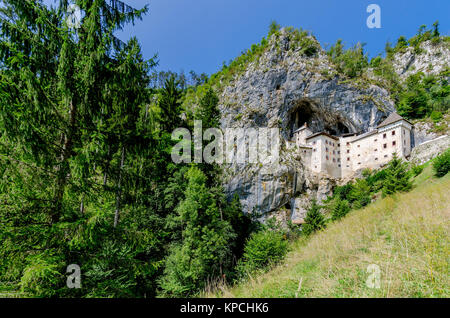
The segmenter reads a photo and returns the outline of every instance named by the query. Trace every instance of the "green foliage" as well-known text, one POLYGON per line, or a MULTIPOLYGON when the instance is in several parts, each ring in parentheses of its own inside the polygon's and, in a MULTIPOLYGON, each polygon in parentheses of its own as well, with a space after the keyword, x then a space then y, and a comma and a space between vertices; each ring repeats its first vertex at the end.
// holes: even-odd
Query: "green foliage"
POLYGON ((442 113, 439 111, 433 111, 430 116, 431 119, 436 123, 440 121, 443 117, 442 113))
POLYGON ((208 278, 218 276, 231 266, 232 262, 231 248, 236 236, 230 224, 222 218, 213 196, 208 190, 206 183, 206 176, 197 168, 193 165, 187 173, 188 185, 185 192, 185 198, 180 204, 177 210, 181 221, 183 225, 182 240, 179 244, 174 244, 167 259, 164 274, 160 280, 160 286, 166 295, 175 296, 184 296, 191 295, 205 287, 208 278))
POLYGON ((344 200, 348 199, 349 195, 352 190, 353 186, 351 182, 350 182, 345 185, 341 186, 337 186, 335 187, 333 195, 336 197, 337 197, 342 200, 344 200))
POLYGON ((326 226, 325 220, 323 214, 320 212, 321 208, 317 203, 315 199, 313 201, 310 208, 308 209, 305 220, 305 223, 302 228, 302 234, 303 232, 306 236, 310 235, 316 231, 320 230, 325 228, 326 226))
POLYGON ((348 202, 349 201, 338 199, 332 211, 332 220, 336 220, 340 219, 346 215, 347 215, 350 210, 350 206, 348 202))
POLYGON ((411 119, 422 118, 432 115, 432 119, 435 121, 439 121, 441 116, 439 114, 448 110, 450 105, 450 88, 447 82, 447 78, 444 73, 438 76, 425 76, 423 73, 419 72, 408 77, 406 81, 406 90, 399 94, 399 100, 397 107, 399 114, 411 119))
POLYGON ((444 153, 434 159, 433 166, 433 168, 437 177, 442 177, 446 175, 450 170, 450 149, 447 149, 444 153))
POLYGON ((269 38, 273 35, 277 33, 281 28, 281 26, 274 20, 270 23, 269 27, 268 38, 269 38))
POLYGON ((180 82, 176 82, 175 78, 173 76, 166 80, 166 81, 162 90, 161 90, 159 102, 159 107, 161 110, 161 118, 160 120, 163 130, 170 133, 175 129, 180 127, 181 123, 180 117, 182 92, 178 87, 180 82))
POLYGON ((259 269, 264 269, 268 266, 276 263, 283 259, 288 250, 288 242, 280 231, 265 229, 252 234, 245 245, 243 257, 238 266, 238 269, 242 276, 259 269))
POLYGON ((370 198, 370 187, 366 179, 358 179, 353 186, 348 196, 353 208, 358 209, 363 207, 370 203, 371 199, 370 198))
POLYGON ((331 60, 336 66, 338 71, 343 74, 350 78, 355 78, 361 76, 364 71, 369 65, 368 60, 367 54, 365 54, 363 49, 364 45, 359 43, 355 45, 349 49, 345 50, 344 45, 339 38, 335 45, 331 46, 327 53, 331 60))
POLYGON ((415 177, 421 174, 424 168, 424 166, 422 165, 414 165, 413 167, 412 165, 411 171, 414 177, 415 177))
POLYGON ((390 195, 397 192, 402 192, 410 190, 412 186, 412 184, 410 180, 410 176, 407 171, 407 164, 402 161, 395 153, 392 160, 389 163, 386 169, 387 176, 383 183, 382 192, 383 196, 390 195))

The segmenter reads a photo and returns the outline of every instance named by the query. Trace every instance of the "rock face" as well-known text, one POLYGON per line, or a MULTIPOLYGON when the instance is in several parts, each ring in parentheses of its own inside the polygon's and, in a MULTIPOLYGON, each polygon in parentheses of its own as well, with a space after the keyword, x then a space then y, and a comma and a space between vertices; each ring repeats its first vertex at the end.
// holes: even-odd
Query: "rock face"
POLYGON ((435 157, 446 150, 450 147, 450 136, 444 135, 446 136, 441 136, 437 138, 423 143, 414 148, 411 154, 410 161, 415 164, 422 164, 426 162, 435 157))
POLYGON ((335 135, 347 133, 368 131, 394 111, 394 106, 387 91, 375 85, 353 83, 335 75, 336 71, 323 50, 312 57, 307 57, 301 54, 301 48, 290 49, 289 31, 282 29, 280 33, 270 39, 268 48, 257 61, 249 64, 245 72, 233 80, 222 92, 219 105, 222 115, 221 124, 222 128, 256 128, 260 127, 279 128, 281 141, 280 162, 272 165, 248 164, 230 164, 226 170, 225 186, 228 194, 239 193, 245 213, 257 212, 266 217, 283 208, 290 210, 294 218, 303 216, 307 203, 313 198, 321 200, 330 194, 334 181, 320 176, 314 176, 306 169, 297 154, 285 146, 291 135, 292 131, 305 123, 315 132, 323 130, 335 135))
POLYGON ((406 48, 404 52, 398 53, 394 56, 393 65, 395 70, 402 80, 417 72, 422 72, 427 75, 432 74, 436 75, 445 70, 445 68, 449 66, 450 62, 450 50, 449 45, 445 43, 433 44, 432 41, 426 41, 421 45, 419 53, 416 53, 413 47, 406 48))
POLYGON ((419 122, 414 124, 414 146, 417 146, 425 142, 438 138, 439 136, 437 133, 433 132, 431 123, 423 122, 419 122))

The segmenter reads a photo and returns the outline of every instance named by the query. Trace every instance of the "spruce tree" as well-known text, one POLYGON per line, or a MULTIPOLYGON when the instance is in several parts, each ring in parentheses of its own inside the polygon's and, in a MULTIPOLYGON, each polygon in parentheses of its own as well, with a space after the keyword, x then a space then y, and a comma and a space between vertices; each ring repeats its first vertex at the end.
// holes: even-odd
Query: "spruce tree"
MULTIPOLYGON (((205 94, 201 99, 197 110, 195 115, 195 119, 202 121, 202 126, 203 132, 210 128, 219 128, 220 124, 219 122, 220 118, 220 111, 218 107, 219 100, 213 89, 209 88, 205 94)), ((221 171, 220 167, 214 163, 211 164, 204 162, 200 167, 207 177, 209 186, 217 186, 216 182, 220 182, 218 176, 220 175, 221 171)), ((205 143, 210 141, 204 141, 205 143)))
POLYGON ((391 194, 402 191, 407 191, 412 188, 412 183, 410 180, 410 176, 407 170, 407 164, 405 163, 394 153, 393 158, 389 163, 386 169, 386 178, 384 182, 383 181, 382 194, 384 196, 391 195, 391 194))
POLYGON ((332 218, 333 220, 337 220, 347 215, 350 210, 350 207, 348 201, 339 199, 337 199, 337 201, 334 206, 332 212, 332 218))
POLYGON ((182 242, 173 245, 166 261, 164 275, 160 281, 160 285, 166 295, 175 296, 187 296, 205 287, 209 278, 219 277, 231 264, 231 244, 236 236, 229 223, 222 219, 214 198, 206 185, 206 177, 201 170, 193 166, 187 173, 188 185, 185 192, 185 198, 178 207, 179 218, 183 225, 182 242))
POLYGON ((302 232, 306 235, 310 235, 316 231, 323 229, 327 226, 326 225, 324 217, 321 212, 320 213, 321 207, 316 203, 318 202, 314 199, 312 202, 311 207, 308 209, 305 220, 306 225, 305 223, 303 226, 302 232))

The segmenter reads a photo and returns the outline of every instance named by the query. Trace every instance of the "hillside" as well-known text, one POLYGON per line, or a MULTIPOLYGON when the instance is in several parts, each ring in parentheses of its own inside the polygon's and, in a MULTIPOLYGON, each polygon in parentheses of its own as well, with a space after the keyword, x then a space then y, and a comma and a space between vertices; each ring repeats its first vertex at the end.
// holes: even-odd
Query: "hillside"
POLYGON ((327 229, 315 235, 308 240, 301 239, 292 246, 292 250, 282 264, 264 274, 254 276, 248 281, 232 288, 226 288, 217 296, 224 297, 295 297, 297 292, 299 297, 446 297, 449 293, 449 246, 448 237, 450 222, 450 174, 440 179, 433 177, 430 165, 414 180, 415 188, 410 192, 379 200, 364 209, 352 212, 340 222, 329 225, 327 229), (381 289, 372 289, 366 287, 366 281, 369 275, 366 268, 371 264, 379 265, 381 272, 381 289), (301 287, 298 293, 300 279, 301 287))

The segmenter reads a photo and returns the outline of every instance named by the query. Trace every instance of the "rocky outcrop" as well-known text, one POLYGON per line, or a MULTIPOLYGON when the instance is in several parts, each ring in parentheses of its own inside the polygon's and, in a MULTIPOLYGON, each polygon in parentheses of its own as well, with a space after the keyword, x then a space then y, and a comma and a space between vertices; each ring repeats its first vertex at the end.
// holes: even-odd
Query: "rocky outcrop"
POLYGON ((422 164, 428 161, 437 156, 446 150, 450 148, 450 136, 444 135, 446 136, 441 136, 435 139, 427 141, 421 144, 416 146, 412 151, 409 161, 415 164, 422 164))
POLYGON ((427 75, 433 74, 436 75, 445 70, 450 64, 450 49, 448 42, 444 41, 434 45, 431 40, 421 44, 419 52, 416 52, 415 48, 411 47, 405 48, 403 52, 397 53, 394 55, 393 64, 395 70, 401 79, 405 79, 409 76, 418 72, 422 72, 427 75))
POLYGON ((225 186, 228 194, 239 193, 245 213, 258 212, 266 216, 282 208, 292 211, 294 217, 303 215, 307 204, 312 198, 323 199, 331 193, 333 181, 325 177, 311 175, 294 153, 284 146, 291 136, 292 130, 306 123, 314 132, 324 130, 336 135, 352 132, 363 132, 373 128, 390 113, 395 109, 387 91, 377 86, 361 82, 355 83, 339 76, 323 50, 319 50, 315 56, 309 57, 302 55, 302 47, 290 48, 290 32, 282 29, 279 34, 272 36, 268 47, 258 60, 249 64, 245 71, 229 83, 220 96, 221 124, 223 128, 253 128, 260 127, 279 128, 281 141, 280 162, 274 165, 244 164, 231 164, 225 171, 225 186))
POLYGON ((429 122, 418 122, 414 124, 414 146, 416 146, 428 141, 438 138, 440 136, 435 132, 433 130, 433 124, 429 122))

